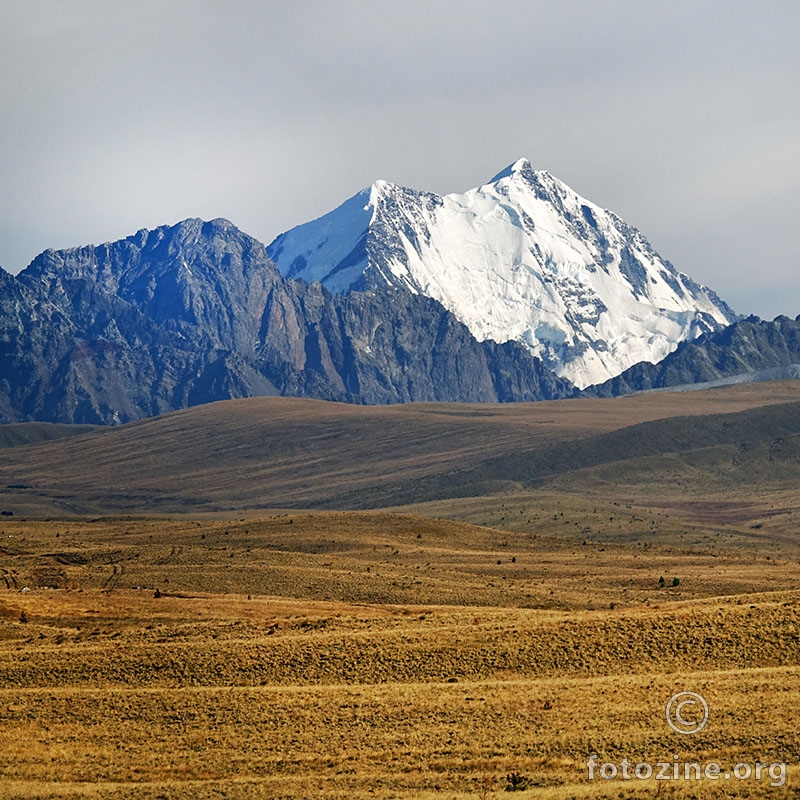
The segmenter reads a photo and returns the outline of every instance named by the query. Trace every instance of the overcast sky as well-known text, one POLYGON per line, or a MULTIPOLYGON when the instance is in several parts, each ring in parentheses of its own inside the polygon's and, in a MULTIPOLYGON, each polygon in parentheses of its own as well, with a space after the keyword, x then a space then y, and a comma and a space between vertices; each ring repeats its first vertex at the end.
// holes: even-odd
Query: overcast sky
POLYGON ((481 0, 262 0, 0 0, 0 266, 17 273, 41 250, 108 241, 192 216, 225 217, 266 243, 284 230, 321 215, 378 178, 439 193, 460 192, 481 184, 522 155, 640 229, 662 255, 696 279, 711 286, 739 312, 800 315, 800 260, 797 249, 800 190, 800 6, 797 0, 481 0))

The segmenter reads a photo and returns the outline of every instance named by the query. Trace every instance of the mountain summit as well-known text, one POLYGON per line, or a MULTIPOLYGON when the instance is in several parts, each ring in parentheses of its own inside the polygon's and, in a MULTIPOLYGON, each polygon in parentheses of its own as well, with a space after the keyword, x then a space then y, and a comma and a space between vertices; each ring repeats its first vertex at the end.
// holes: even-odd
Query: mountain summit
POLYGON ((609 211, 592 204, 548 172, 534 169, 526 159, 520 159, 482 186, 460 194, 440 196, 379 181, 348 200, 332 212, 278 236, 267 249, 283 276, 319 282, 335 294, 386 284, 435 299, 462 321, 479 341, 520 342, 557 374, 583 388, 612 378, 639 361, 659 362, 680 343, 732 323, 737 316, 714 292, 681 273, 655 251, 640 232, 609 211))

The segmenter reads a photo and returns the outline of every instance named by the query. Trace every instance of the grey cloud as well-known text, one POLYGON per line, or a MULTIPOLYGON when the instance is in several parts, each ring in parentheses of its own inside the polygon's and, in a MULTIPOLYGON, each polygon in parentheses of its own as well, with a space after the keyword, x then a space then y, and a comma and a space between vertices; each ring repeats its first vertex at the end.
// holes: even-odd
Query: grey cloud
POLYGON ((43 249, 103 241, 190 216, 225 216, 263 240, 326 211, 378 177, 438 192, 461 191, 480 183, 523 154, 640 228, 676 266, 712 286, 740 311, 769 315, 800 312, 800 288, 796 288, 793 222, 798 213, 800 103, 798 99, 800 6, 793 2, 680 1, 662 4, 615 0, 536 2, 300 0, 296 3, 193 0, 125 4, 84 0, 5 3, 0 31, 0 204, 0 264, 16 272, 43 249))

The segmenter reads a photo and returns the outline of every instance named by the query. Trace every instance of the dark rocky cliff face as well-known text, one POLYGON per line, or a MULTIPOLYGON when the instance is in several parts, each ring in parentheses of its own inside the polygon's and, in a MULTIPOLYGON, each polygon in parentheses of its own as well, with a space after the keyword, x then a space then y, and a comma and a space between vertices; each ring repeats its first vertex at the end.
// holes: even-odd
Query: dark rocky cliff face
POLYGON ((585 394, 609 397, 645 390, 681 386, 752 374, 800 364, 800 317, 794 320, 783 316, 771 321, 764 321, 752 316, 740 321, 718 332, 704 335, 693 341, 683 343, 671 354, 658 364, 640 363, 601 385, 587 389, 585 394))
POLYGON ((225 220, 187 220, 177 225, 138 233, 119 242, 42 254, 16 278, 0 271, 0 422, 34 420, 114 424, 216 400, 268 394, 298 395, 361 403, 386 403, 439 400, 487 402, 570 397, 574 387, 550 372, 519 345, 476 341, 465 327, 434 300, 389 288, 332 296, 321 287, 282 278, 260 243, 225 220))
POLYGON ((260 354, 264 362, 263 370, 289 394, 355 402, 384 403, 423 401, 502 402, 572 396, 574 389, 569 383, 555 376, 518 344, 478 343, 463 324, 434 300, 388 287, 333 296, 319 284, 292 284, 282 298, 270 297, 265 314, 260 354))

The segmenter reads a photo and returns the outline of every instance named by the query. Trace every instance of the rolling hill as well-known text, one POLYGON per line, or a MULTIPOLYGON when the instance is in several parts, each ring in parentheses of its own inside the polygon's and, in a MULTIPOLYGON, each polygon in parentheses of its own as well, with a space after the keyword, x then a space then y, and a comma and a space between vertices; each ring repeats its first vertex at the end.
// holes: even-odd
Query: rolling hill
POLYGON ((743 385, 675 395, 645 394, 627 398, 585 399, 506 405, 411 404, 386 407, 366 407, 301 399, 263 397, 215 403, 117 427, 6 450, 0 469, 0 509, 22 513, 131 511, 136 513, 237 510, 260 508, 313 508, 344 509, 392 507, 556 486, 581 493, 592 481, 607 487, 623 476, 628 483, 646 474, 648 490, 656 497, 666 494, 682 469, 692 470, 695 493, 704 491, 703 480, 726 473, 718 488, 735 490, 753 479, 777 488, 797 478, 796 438, 800 431, 800 382, 743 385), (638 472, 644 459, 648 470, 638 472))

